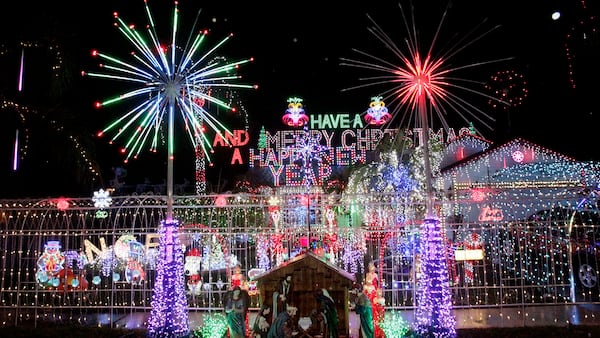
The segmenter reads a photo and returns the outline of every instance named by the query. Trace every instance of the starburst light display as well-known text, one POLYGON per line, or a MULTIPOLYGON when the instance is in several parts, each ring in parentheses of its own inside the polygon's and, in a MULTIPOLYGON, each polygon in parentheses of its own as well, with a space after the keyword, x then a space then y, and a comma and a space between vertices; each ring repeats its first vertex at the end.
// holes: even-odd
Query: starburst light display
MULTIPOLYGON (((493 31, 495 27, 481 33, 476 29, 456 42, 452 41, 448 44, 449 48, 433 55, 447 11, 443 15, 435 33, 431 44, 425 53, 420 47, 419 34, 414 21, 415 15, 413 6, 408 16, 405 12, 403 6, 399 4, 401 14, 408 37, 399 45, 370 17, 368 17, 373 25, 369 30, 395 57, 396 61, 387 61, 385 58, 354 49, 363 59, 342 58, 342 65, 381 73, 381 75, 361 78, 366 83, 345 89, 344 91, 362 88, 382 88, 381 96, 392 108, 392 115, 401 116, 400 125, 413 123, 425 130, 430 130, 433 116, 437 118, 447 131, 450 127, 444 116, 453 111, 466 122, 474 120, 491 130, 494 119, 461 95, 467 93, 490 99, 501 101, 483 91, 468 87, 474 81, 459 77, 459 71, 507 59, 500 59, 459 66, 452 66, 448 60, 464 49, 493 31), (399 46, 407 46, 405 50, 399 46)), ((455 320, 452 314, 452 302, 449 296, 448 268, 443 245, 443 230, 433 207, 434 195, 432 180, 433 175, 429 147, 429 132, 424 132, 420 145, 425 173, 426 209, 424 220, 421 229, 423 252, 422 262, 423 270, 419 280, 415 329, 420 337, 456 337, 455 320)))
MULTIPOLYGON (((446 12, 443 17, 428 49, 424 53, 418 40, 418 31, 414 22, 409 21, 401 4, 399 4, 407 36, 399 45, 367 14, 372 26, 367 30, 390 51, 395 59, 389 61, 382 57, 362 50, 352 49, 360 56, 356 58, 341 58, 341 65, 367 71, 375 71, 381 75, 361 77, 362 84, 342 89, 343 92, 359 89, 376 88, 381 89, 380 100, 386 101, 394 118, 389 120, 390 123, 400 117, 399 125, 419 124, 418 113, 420 99, 426 100, 430 115, 435 115, 445 129, 450 129, 445 116, 450 112, 456 114, 465 122, 477 121, 481 125, 492 131, 495 119, 469 101, 463 94, 473 95, 499 102, 502 101, 473 86, 474 81, 460 76, 461 71, 508 60, 511 58, 502 58, 462 65, 453 65, 449 62, 454 56, 493 31, 497 27, 481 32, 475 29, 458 41, 450 41, 447 49, 434 54, 435 44, 438 39, 446 12), (406 50, 401 47, 406 46, 406 50)), ((410 17, 414 18, 413 12, 410 17)))
POLYGON ((101 136, 110 132, 114 133, 111 143, 121 138, 125 138, 125 145, 121 151, 127 155, 125 161, 138 156, 147 146, 149 150, 156 152, 164 130, 163 124, 167 124, 168 153, 170 158, 174 156, 173 142, 174 132, 173 127, 176 110, 181 117, 190 140, 194 147, 201 146, 207 157, 211 146, 206 136, 206 127, 223 134, 229 132, 225 126, 217 117, 207 110, 206 101, 229 110, 234 110, 225 100, 211 95, 211 88, 258 88, 254 85, 238 83, 240 76, 235 73, 240 66, 253 60, 251 58, 231 62, 215 56, 216 51, 234 35, 229 35, 212 47, 205 49, 207 30, 191 36, 187 41, 191 42, 182 47, 177 45, 177 31, 179 19, 179 11, 175 2, 172 32, 168 45, 163 44, 159 38, 149 6, 144 2, 146 12, 149 24, 145 33, 136 29, 135 25, 128 24, 115 13, 116 26, 135 49, 129 61, 95 50, 91 53, 105 62, 100 65, 104 72, 87 72, 83 75, 112 80, 124 81, 134 85, 131 90, 97 103, 98 108, 126 101, 135 100, 139 101, 133 108, 111 123, 97 134, 101 136))
POLYGON ((151 337, 183 337, 189 335, 188 313, 183 276, 183 254, 178 242, 178 221, 173 219, 173 176, 175 115, 179 114, 188 136, 197 153, 200 147, 207 157, 211 146, 206 135, 206 126, 222 135, 231 132, 213 115, 205 108, 207 102, 227 109, 234 110, 225 101, 212 95, 214 88, 257 88, 251 85, 236 83, 239 76, 234 73, 240 65, 250 62, 252 58, 228 63, 223 57, 215 57, 215 53, 232 35, 228 36, 201 55, 207 30, 195 35, 192 33, 183 47, 177 45, 177 35, 179 19, 178 3, 174 2, 173 21, 170 40, 166 46, 161 44, 148 3, 144 1, 145 11, 149 23, 145 35, 137 31, 135 26, 126 24, 115 11, 116 25, 125 38, 133 45, 137 53, 131 53, 132 61, 127 61, 96 51, 92 53, 106 62, 100 66, 106 71, 102 73, 91 72, 84 75, 107 79, 124 81, 135 85, 133 89, 117 96, 97 103, 97 108, 128 100, 139 100, 138 104, 104 129, 99 135, 109 132, 115 132, 111 142, 123 137, 127 139, 122 150, 126 155, 125 161, 136 157, 148 144, 151 151, 157 151, 166 123, 167 156, 167 202, 166 219, 160 226, 161 239, 159 247, 161 254, 154 287, 148 331, 151 337))

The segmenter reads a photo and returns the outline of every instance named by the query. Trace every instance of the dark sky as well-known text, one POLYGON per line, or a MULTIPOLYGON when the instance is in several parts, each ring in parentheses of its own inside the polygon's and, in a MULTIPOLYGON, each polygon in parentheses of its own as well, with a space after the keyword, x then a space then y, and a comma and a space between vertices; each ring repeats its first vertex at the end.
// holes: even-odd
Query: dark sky
MULTIPOLYGON (((587 1, 588 8, 583 8, 580 1, 508 1, 415 1, 415 22, 424 48, 428 46, 445 9, 449 7, 436 47, 443 48, 479 25, 484 28, 500 27, 456 55, 451 61, 461 65, 509 57, 513 60, 478 67, 470 75, 479 88, 497 71, 511 70, 523 75, 529 94, 522 105, 503 112, 495 111, 484 101, 473 101, 498 119, 494 129, 483 136, 497 142, 518 136, 582 160, 599 160, 600 154, 596 149, 595 127, 598 123, 598 86, 594 83, 600 72, 596 61, 599 57, 598 16, 597 4, 587 1), (550 16, 555 8, 564 11, 561 20, 553 21, 550 16), (568 80, 571 69, 576 87, 568 80), (567 46, 571 56, 568 60, 567 46)), ((270 129, 284 129, 281 119, 290 96, 302 97, 307 114, 346 112, 359 113, 366 109, 373 94, 367 90, 346 92, 340 90, 358 84, 359 73, 353 68, 340 66, 340 57, 354 57, 353 47, 392 60, 383 46, 368 31, 367 13, 399 44, 407 36, 397 1, 367 1, 352 3, 346 1, 254 2, 199 1, 183 0, 178 2, 181 15, 180 38, 187 37, 200 8, 197 27, 210 29, 210 42, 215 43, 227 34, 234 33, 234 37, 220 51, 231 59, 253 57, 256 61, 240 69, 244 81, 259 84, 259 90, 241 93, 250 121, 250 131, 256 133, 263 125, 270 129)), ((125 58, 132 48, 113 25, 112 13, 117 10, 123 19, 141 26, 147 24, 142 0, 58 1, 44 3, 21 1, 2 11, 2 43, 8 51, 1 55, 2 78, 0 85, 4 98, 41 106, 68 106, 69 114, 55 114, 57 122, 91 135, 117 116, 93 109, 93 102, 118 93, 115 85, 98 80, 77 76, 80 70, 97 70, 89 51, 94 48, 125 58), (56 37, 63 47, 65 59, 73 78, 65 83, 64 96, 53 95, 43 80, 49 76, 48 55, 37 55, 38 64, 29 66, 40 78, 33 77, 29 71, 24 93, 15 93, 17 66, 14 47, 18 41, 45 41, 56 37)), ((110 167, 121 165, 117 146, 107 146, 101 139, 92 142, 105 179, 111 179, 110 167)), ((148 0, 162 38, 168 40, 173 6, 171 1, 148 0)), ((132 179, 141 180, 147 173, 148 163, 162 169, 164 160, 148 155, 145 162, 127 164, 132 179)), ((0 149, 4 173, 11 154, 10 137, 14 132, 12 128, 5 128, 0 149)), ((215 168, 209 169, 212 177, 231 171, 216 156, 215 168)), ((186 163, 178 174, 193 179, 191 164, 186 163)), ((12 174, 2 174, 9 180, 13 179, 12 174)), ((40 109, 49 115, 53 109, 40 109)), ((162 176, 159 169, 153 180, 162 176)), ((406 8, 410 1, 401 1, 406 8)), ((189 162, 193 154, 185 155, 189 162)))

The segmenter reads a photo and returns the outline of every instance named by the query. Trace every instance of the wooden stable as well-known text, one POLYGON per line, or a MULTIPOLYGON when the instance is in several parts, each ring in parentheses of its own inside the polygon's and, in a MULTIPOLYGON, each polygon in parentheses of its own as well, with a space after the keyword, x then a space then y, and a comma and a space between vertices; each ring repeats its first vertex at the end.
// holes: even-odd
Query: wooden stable
POLYGON ((318 304, 315 296, 318 289, 326 289, 335 302, 339 320, 339 336, 349 337, 349 290, 354 286, 354 276, 311 252, 307 252, 297 256, 275 268, 255 277, 260 296, 260 304, 268 304, 272 309, 274 292, 281 293, 282 283, 288 275, 292 276, 292 285, 289 292, 290 305, 297 307, 296 321, 303 317, 310 317, 312 311, 318 309, 318 304))

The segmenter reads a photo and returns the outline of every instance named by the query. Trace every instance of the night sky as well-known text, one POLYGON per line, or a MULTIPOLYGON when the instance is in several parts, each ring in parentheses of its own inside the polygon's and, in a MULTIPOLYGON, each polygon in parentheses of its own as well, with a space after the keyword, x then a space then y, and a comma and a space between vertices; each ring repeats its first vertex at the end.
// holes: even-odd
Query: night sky
MULTIPOLYGON (((107 145, 106 140, 94 138, 95 133, 118 116, 119 110, 95 110, 93 102, 119 93, 119 84, 80 76, 81 70, 97 70, 96 60, 89 54, 93 48, 124 58, 133 49, 113 25, 113 12, 117 10, 122 18, 141 27, 147 23, 142 0, 79 1, 59 1, 43 3, 20 1, 1 11, 1 17, 0 94, 2 99, 36 108, 26 123, 31 134, 28 153, 17 172, 12 171, 11 165, 16 125, 21 123, 14 111, 4 112, 6 122, 0 126, 0 173, 4 190, 0 197, 72 194, 86 196, 113 177, 111 167, 126 166, 131 185, 140 182, 146 177, 159 182, 164 176, 166 159, 163 154, 144 154, 141 159, 123 165, 118 145, 107 145), (21 41, 39 42, 46 47, 53 40, 60 45, 64 63, 59 80, 52 77, 52 53, 45 47, 27 49, 24 90, 16 92, 21 41), (94 184, 71 167, 77 167, 68 135, 75 135, 101 169, 101 179, 94 184)), ((477 27, 483 30, 499 27, 458 53, 450 61, 460 65, 507 58, 512 59, 478 67, 468 75, 476 88, 481 88, 498 71, 515 71, 525 78, 528 95, 523 104, 506 111, 494 111, 485 100, 473 96, 473 103, 496 118, 495 130, 484 130, 484 137, 496 142, 520 137, 580 160, 600 160, 600 153, 596 149, 596 128, 599 118, 597 96, 600 92, 595 80, 599 76, 600 42, 598 35, 598 4, 588 0, 584 9, 580 1, 521 1, 415 1, 415 22, 423 49, 429 46, 445 9, 449 6, 436 46, 441 49, 477 27), (550 14, 556 9, 562 10, 562 18, 553 22, 550 14)), ((395 60, 369 32, 368 14, 400 45, 406 33, 397 1, 366 1, 351 5, 346 1, 311 1, 262 4, 181 0, 179 4, 181 19, 179 33, 182 40, 187 37, 199 10, 197 29, 210 29, 209 42, 215 43, 231 32, 235 36, 219 51, 230 59, 254 57, 254 62, 239 69, 244 82, 258 84, 259 90, 239 93, 250 120, 250 132, 256 134, 263 125, 269 130, 285 129, 281 121, 289 96, 301 96, 307 114, 347 112, 360 113, 367 108, 373 93, 368 90, 341 91, 359 83, 359 71, 340 65, 340 57, 355 57, 353 47, 390 60, 395 60)), ((162 38, 169 39, 173 6, 171 1, 148 0, 162 38)), ((193 180, 193 152, 182 143, 178 157, 175 181, 193 180)), ((212 180, 225 180, 245 171, 243 167, 232 167, 217 154, 207 176, 212 180)), ((448 116, 453 127, 460 128, 465 124, 448 116)))

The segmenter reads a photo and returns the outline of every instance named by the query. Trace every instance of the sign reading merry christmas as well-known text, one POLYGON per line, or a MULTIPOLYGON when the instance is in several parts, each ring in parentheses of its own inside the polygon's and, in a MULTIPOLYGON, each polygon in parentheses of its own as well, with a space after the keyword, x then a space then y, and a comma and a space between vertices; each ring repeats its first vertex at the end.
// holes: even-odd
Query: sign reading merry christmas
MULTIPOLYGON (((365 163, 370 159, 383 137, 391 137, 398 133, 398 129, 381 129, 376 126, 366 128, 360 114, 340 113, 336 114, 328 113, 309 115, 309 131, 311 138, 317 140, 320 145, 324 146, 325 150, 320 159, 312 168, 311 177, 316 178, 316 184, 320 185, 333 174, 349 166, 359 163, 365 163)), ((271 178, 274 186, 300 186, 304 184, 305 167, 298 165, 297 160, 299 150, 295 146, 296 140, 306 132, 302 129, 292 129, 290 130, 277 130, 272 132, 261 130, 256 148, 249 148, 248 164, 250 168, 266 171, 271 178)), ((429 129, 429 138, 443 142, 471 132, 468 127, 459 129, 458 134, 451 128, 446 134, 442 128, 436 131, 429 129)), ((408 147, 413 147, 422 144, 423 134, 422 127, 404 131, 408 147)))

